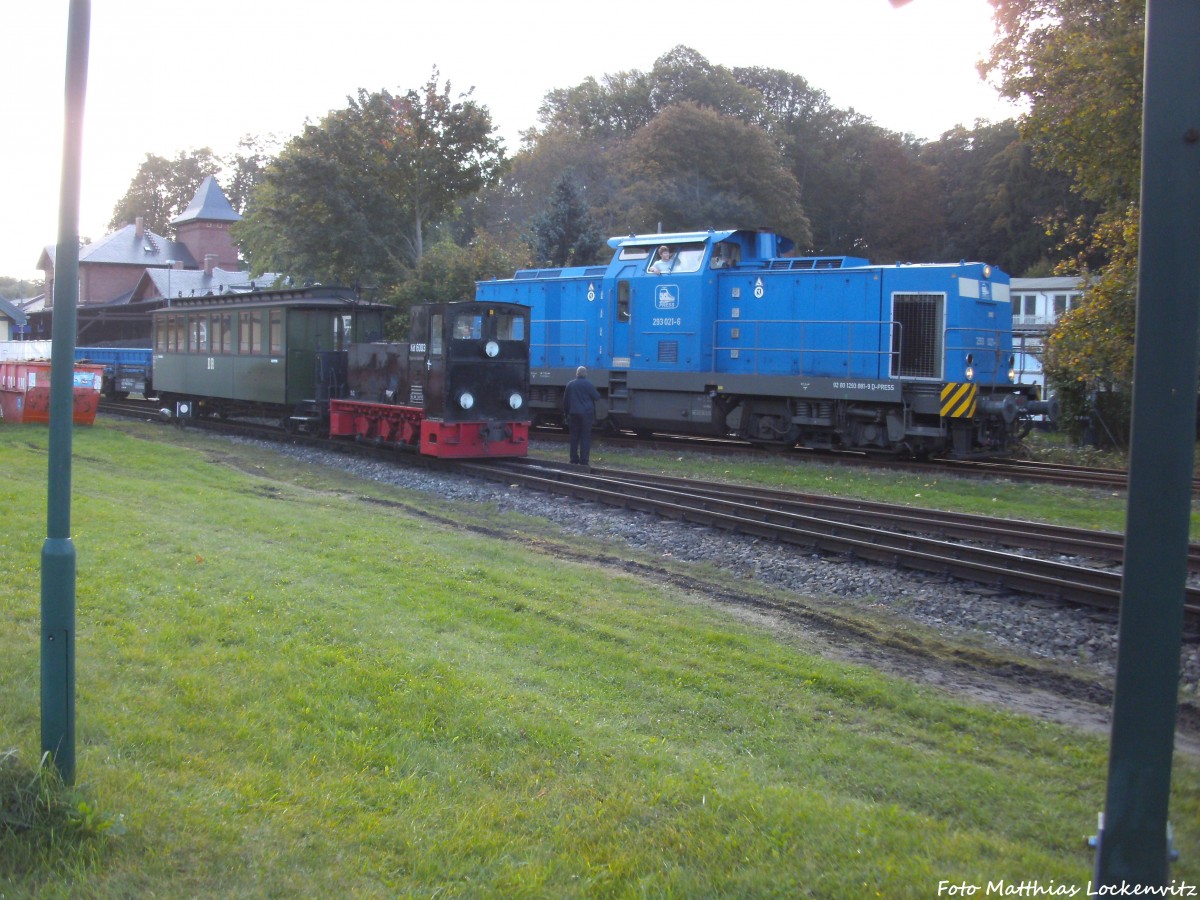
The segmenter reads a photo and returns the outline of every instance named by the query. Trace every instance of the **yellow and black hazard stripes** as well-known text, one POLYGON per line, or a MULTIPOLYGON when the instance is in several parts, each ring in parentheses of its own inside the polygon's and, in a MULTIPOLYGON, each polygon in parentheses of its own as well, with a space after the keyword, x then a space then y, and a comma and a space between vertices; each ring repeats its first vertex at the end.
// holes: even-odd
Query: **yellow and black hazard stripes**
POLYGON ((975 416, 977 401, 977 385, 969 383, 947 383, 941 389, 941 416, 945 418, 970 418, 975 416))

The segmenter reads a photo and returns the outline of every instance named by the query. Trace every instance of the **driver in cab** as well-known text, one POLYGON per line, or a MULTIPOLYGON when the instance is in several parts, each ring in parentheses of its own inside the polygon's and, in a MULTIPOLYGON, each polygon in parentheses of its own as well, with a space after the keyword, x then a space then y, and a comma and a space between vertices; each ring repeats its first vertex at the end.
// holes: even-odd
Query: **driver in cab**
POLYGON ((658 256, 655 260, 649 267, 648 271, 653 274, 663 275, 668 274, 674 269, 675 263, 675 258, 672 254, 671 250, 668 246, 664 245, 658 249, 658 256))

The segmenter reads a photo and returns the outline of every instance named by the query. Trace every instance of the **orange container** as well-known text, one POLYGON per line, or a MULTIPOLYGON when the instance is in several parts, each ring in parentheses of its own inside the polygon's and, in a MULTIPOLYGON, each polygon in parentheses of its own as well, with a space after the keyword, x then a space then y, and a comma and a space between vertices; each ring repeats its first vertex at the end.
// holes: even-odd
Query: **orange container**
MULTIPOLYGON (((5 423, 49 423, 51 362, 47 360, 0 360, 0 412, 5 423)), ((78 425, 92 425, 99 403, 104 366, 75 363, 73 377, 73 422, 78 425)))

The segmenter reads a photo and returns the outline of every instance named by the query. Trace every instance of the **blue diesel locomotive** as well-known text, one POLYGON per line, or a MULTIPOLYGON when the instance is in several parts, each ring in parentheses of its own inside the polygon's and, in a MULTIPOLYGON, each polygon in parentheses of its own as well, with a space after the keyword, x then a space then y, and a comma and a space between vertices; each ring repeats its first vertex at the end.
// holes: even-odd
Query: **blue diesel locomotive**
POLYGON ((756 444, 854 450, 895 455, 971 457, 1007 453, 1035 416, 1051 412, 1036 386, 1015 384, 1008 275, 983 263, 873 265, 861 257, 788 257, 793 242, 770 231, 707 231, 610 238, 614 253, 608 266, 521 270, 512 278, 477 283, 477 301, 522 303, 531 307, 531 411, 538 424, 559 421, 563 388, 582 364, 605 398, 603 424, 621 430, 738 437, 756 444))

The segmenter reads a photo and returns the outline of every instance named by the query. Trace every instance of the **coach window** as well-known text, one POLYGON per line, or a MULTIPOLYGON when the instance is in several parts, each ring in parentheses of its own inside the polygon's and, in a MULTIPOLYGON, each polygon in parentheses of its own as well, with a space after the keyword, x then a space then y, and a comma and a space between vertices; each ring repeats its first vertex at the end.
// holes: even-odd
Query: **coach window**
POLYGON ((256 310, 251 313, 251 353, 257 355, 263 353, 263 312, 260 310, 256 310))
POLYGON ((221 336, 220 351, 224 354, 232 354, 234 349, 235 333, 233 327, 233 316, 229 313, 225 313, 220 316, 221 324, 221 336))
POLYGON ((201 314, 197 319, 196 327, 197 347, 197 352, 207 354, 209 351, 209 344, 208 323, 209 319, 207 314, 201 314))
POLYGON ((321 350, 331 350, 338 351, 342 350, 345 338, 344 327, 341 317, 331 312, 327 313, 323 311, 314 314, 317 323, 318 345, 316 349, 321 350), (327 348, 324 343, 325 334, 329 336, 330 344, 327 348))
POLYGON ((247 312, 238 313, 238 352, 242 355, 249 355, 251 352, 251 325, 250 314, 247 312))
POLYGON ((186 348, 186 318, 183 314, 173 317, 172 351, 180 353, 185 352, 186 348))
POLYGON ((269 315, 269 335, 270 347, 269 351, 271 355, 278 355, 282 353, 282 309, 271 309, 269 315))

